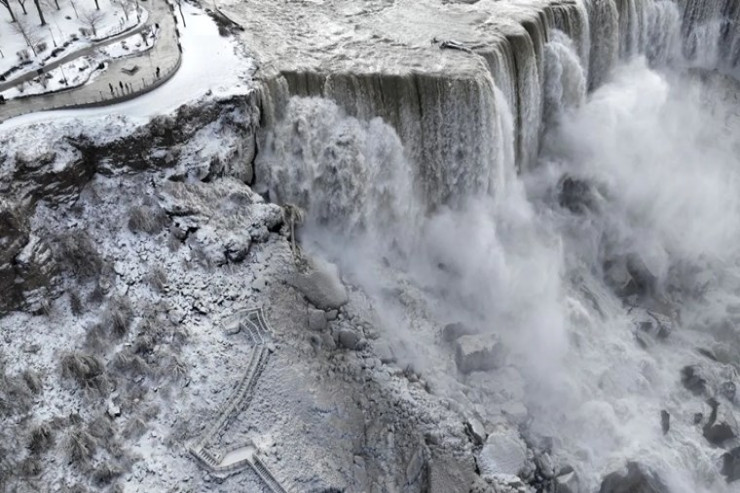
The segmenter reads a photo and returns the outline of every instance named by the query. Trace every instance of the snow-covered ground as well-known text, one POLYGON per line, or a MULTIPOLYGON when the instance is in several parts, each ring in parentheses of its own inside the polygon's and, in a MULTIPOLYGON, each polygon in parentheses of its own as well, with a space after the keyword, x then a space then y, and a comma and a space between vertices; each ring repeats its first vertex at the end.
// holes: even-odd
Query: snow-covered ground
POLYGON ((98 68, 100 62, 97 57, 82 57, 63 65, 29 82, 23 83, 1 93, 7 99, 12 99, 25 96, 43 94, 81 86, 91 81, 105 69, 98 68))
POLYGON ((250 76, 254 68, 253 61, 238 54, 238 47, 231 39, 220 36, 214 22, 202 11, 188 4, 183 4, 187 27, 180 28, 183 54, 181 67, 171 79, 155 90, 129 101, 99 108, 63 110, 29 114, 7 120, 0 125, 1 129, 10 129, 34 123, 78 119, 106 118, 112 116, 126 116, 139 121, 145 121, 154 115, 169 113, 185 103, 199 98, 209 91, 218 96, 243 93, 249 90, 252 85, 250 76))
POLYGON ((26 65, 6 76, 9 80, 42 66, 47 59, 52 61, 92 44, 96 40, 106 38, 123 32, 146 20, 149 14, 143 8, 137 16, 137 5, 132 2, 125 2, 125 8, 108 0, 99 0, 101 10, 99 12, 100 18, 95 24, 95 34, 83 35, 80 29, 91 31, 90 26, 84 19, 88 16, 96 13, 93 2, 81 4, 72 0, 59 0, 60 11, 51 2, 51 7, 42 7, 47 25, 40 26, 38 14, 32 2, 25 3, 28 14, 24 15, 17 1, 11 1, 10 5, 20 23, 27 31, 34 45, 42 42, 46 44, 46 48, 34 55, 22 35, 18 33, 18 24, 9 22, 10 17, 6 8, 0 9, 0 36, 3 56, 0 60, 0 75, 21 63, 18 53, 25 50, 33 63, 26 65), (48 58, 56 47, 63 47, 64 43, 68 43, 65 49, 52 58, 48 58))
POLYGON ((99 53, 111 59, 115 59, 122 58, 138 54, 147 51, 153 47, 156 41, 156 35, 147 30, 141 33, 133 35, 99 49, 99 53))
POLYGON ((147 30, 145 33, 137 34, 111 44, 96 51, 95 55, 81 57, 45 73, 45 76, 40 76, 28 82, 9 89, 1 93, 7 100, 25 96, 49 93, 82 86, 92 81, 106 69, 109 61, 136 55, 150 50, 156 41, 156 36, 147 30), (105 64, 101 69, 100 63, 105 64))

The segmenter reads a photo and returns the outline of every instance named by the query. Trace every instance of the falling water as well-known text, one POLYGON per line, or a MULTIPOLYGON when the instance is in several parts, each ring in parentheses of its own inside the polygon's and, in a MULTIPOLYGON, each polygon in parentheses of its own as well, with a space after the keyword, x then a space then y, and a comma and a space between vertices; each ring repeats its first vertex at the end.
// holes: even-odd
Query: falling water
MULTIPOLYGON (((737 10, 732 2, 648 0, 588 0, 582 3, 552 6, 539 24, 480 53, 488 75, 472 81, 448 80, 443 91, 458 101, 443 107, 440 82, 426 82, 425 108, 404 108, 405 98, 375 99, 348 113, 335 83, 316 82, 317 89, 286 100, 266 135, 258 163, 259 178, 275 200, 299 204, 309 212, 304 244, 337 258, 347 276, 363 287, 384 317, 388 340, 401 344, 412 336, 417 349, 408 348, 405 356, 439 383, 441 393, 456 386, 445 352, 435 346, 433 331, 450 321, 462 321, 500 336, 510 351, 512 364, 524 377, 531 436, 551 437, 556 459, 577 469, 583 491, 597 491, 602 477, 633 459, 654 470, 672 492, 732 491, 720 473, 722 450, 708 443, 693 418, 707 406, 680 385, 682 367, 698 363, 709 366, 716 382, 738 380, 732 363, 740 352, 740 336, 733 326, 740 301, 740 157, 740 105, 736 82, 713 72, 685 71, 687 67, 732 69, 738 62, 737 10), (673 333, 665 340, 640 333, 641 322, 654 319, 669 320, 673 333), (665 410, 673 416, 670 434, 662 432, 658 416, 665 410)), ((496 403, 479 396, 481 412, 496 415, 496 403)))

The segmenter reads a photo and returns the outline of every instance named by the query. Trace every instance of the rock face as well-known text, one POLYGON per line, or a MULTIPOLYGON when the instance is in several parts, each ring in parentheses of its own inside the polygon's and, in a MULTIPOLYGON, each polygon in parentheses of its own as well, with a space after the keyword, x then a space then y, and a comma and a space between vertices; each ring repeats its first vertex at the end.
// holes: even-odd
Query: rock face
POLYGON ((722 455, 723 464, 721 472, 726 478, 727 482, 732 482, 740 479, 740 447, 736 447, 722 455))
POLYGON ((706 393, 707 389, 707 377, 702 373, 701 368, 695 365, 683 367, 681 374, 681 381, 685 388, 696 395, 702 395, 706 393))
POLYGON ((359 349, 361 344, 361 337, 356 331, 348 329, 341 329, 338 333, 337 337, 337 341, 340 346, 347 349, 354 350, 359 349))
POLYGON ((626 471, 616 471, 607 475, 602 482, 599 493, 669 493, 668 489, 659 477, 655 473, 644 466, 636 462, 628 462, 626 471))
POLYGON ((568 467, 563 470, 561 470, 554 480, 554 493, 578 493, 580 491, 580 485, 578 476, 571 467, 568 467))
POLYGON ((466 335, 458 338, 456 344, 456 351, 455 358, 458 370, 465 374, 475 371, 488 371, 499 367, 504 364, 505 356, 505 351, 498 337, 494 335, 466 335))
POLYGON ((348 295, 346 290, 339 277, 338 269, 335 265, 320 259, 312 259, 308 271, 303 273, 297 274, 290 279, 289 283, 304 295, 308 301, 316 307, 322 310, 332 310, 340 307, 348 302, 348 295))
POLYGON ((462 323, 458 322, 448 324, 444 327, 441 334, 442 338, 445 342, 453 342, 462 336, 469 335, 473 335, 479 333, 476 330, 462 323))
MULTIPOLYGON (((0 144, 5 153, 0 156, 3 172, 0 179, 0 314, 19 309, 35 311, 59 294, 57 273, 59 269, 49 247, 55 244, 44 235, 31 236, 27 217, 33 216, 37 201, 42 200, 51 206, 73 203, 96 174, 112 175, 123 170, 140 170, 153 167, 186 168, 194 162, 208 161, 210 167, 206 177, 231 176, 241 183, 251 180, 258 115, 253 94, 190 106, 183 106, 172 116, 160 117, 126 131, 95 128, 94 138, 88 137, 78 124, 69 128, 39 127, 29 131, 37 147, 19 146, 11 136, 4 137, 0 144), (198 155, 198 159, 189 159, 203 150, 202 140, 211 138, 214 132, 229 134, 215 157, 198 155)), ((250 241, 255 240, 255 232, 250 231, 245 235, 234 234, 232 238, 218 239, 218 255, 224 258, 223 262, 242 262, 248 253, 250 241)), ((269 211, 281 223, 281 215, 278 206, 264 205, 269 211)), ((189 171, 185 169, 174 176, 188 176, 189 171)), ((186 227, 181 233, 184 239, 189 233, 186 227)))
POLYGON ((714 399, 709 399, 708 403, 711 408, 711 412, 708 421, 703 428, 703 435, 709 442, 715 445, 722 445, 725 441, 730 440, 736 437, 737 423, 733 414, 729 406, 722 405, 714 399))
POLYGON ((56 268, 48 245, 38 237, 30 233, 28 222, 21 207, 15 205, 0 197, 0 293, 0 314, 17 309, 38 310, 52 287, 52 281, 56 273, 56 268))
POLYGON ((568 176, 563 179, 559 186, 559 195, 558 197, 560 206, 567 209, 576 214, 583 214, 587 212, 596 210, 596 197, 591 184, 583 180, 568 176))

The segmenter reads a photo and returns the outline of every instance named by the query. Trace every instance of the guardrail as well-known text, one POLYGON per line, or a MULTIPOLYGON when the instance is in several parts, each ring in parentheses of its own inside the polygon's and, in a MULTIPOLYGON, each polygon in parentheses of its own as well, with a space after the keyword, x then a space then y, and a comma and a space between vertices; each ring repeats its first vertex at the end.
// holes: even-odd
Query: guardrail
POLYGON ((223 452, 213 451, 211 443, 215 437, 221 433, 228 421, 236 415, 239 410, 248 408, 252 400, 257 383, 268 362, 272 347, 269 343, 271 332, 262 308, 251 310, 245 310, 234 315, 241 318, 239 325, 253 344, 250 354, 250 359, 247 370, 223 406, 216 419, 206 430, 199 440, 187 448, 191 454, 210 471, 220 473, 232 472, 249 467, 259 476, 272 493, 288 493, 285 489, 258 456, 256 450, 249 456, 229 464, 223 464, 224 458, 229 452, 252 445, 248 445, 232 448, 223 452))

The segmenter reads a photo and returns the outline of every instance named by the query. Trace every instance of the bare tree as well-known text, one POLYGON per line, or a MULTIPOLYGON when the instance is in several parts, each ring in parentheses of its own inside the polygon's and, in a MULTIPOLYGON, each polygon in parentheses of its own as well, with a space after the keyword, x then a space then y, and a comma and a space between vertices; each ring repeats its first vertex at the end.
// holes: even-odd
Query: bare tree
POLYGON ((39 27, 25 19, 19 18, 13 25, 15 32, 21 35, 29 48, 31 49, 34 55, 37 55, 35 46, 43 39, 39 27))
POLYGON ((8 11, 11 17, 11 22, 16 22, 16 18, 14 13, 10 5, 10 0, 0 0, 0 2, 8 11))
POLYGON ((59 4, 58 0, 41 0, 42 5, 46 8, 50 9, 55 6, 56 10, 61 10, 59 4))
POLYGON ((18 2, 20 5, 22 9, 23 14, 26 15, 27 15, 27 11, 25 7, 25 4, 27 0, 18 0, 18 2))
POLYGON ((34 2, 35 6, 36 6, 40 21, 42 27, 43 26, 47 24, 44 17, 40 3, 40 0, 34 0, 34 2))
POLYGON ((97 27, 100 23, 105 17, 105 13, 98 10, 92 11, 83 11, 80 18, 83 24, 90 28, 94 37, 97 35, 97 27))
POLYGON ((132 0, 111 0, 112 3, 116 6, 120 8, 124 15, 126 21, 130 20, 129 19, 129 15, 128 11, 131 6, 132 6, 133 2, 132 0))

